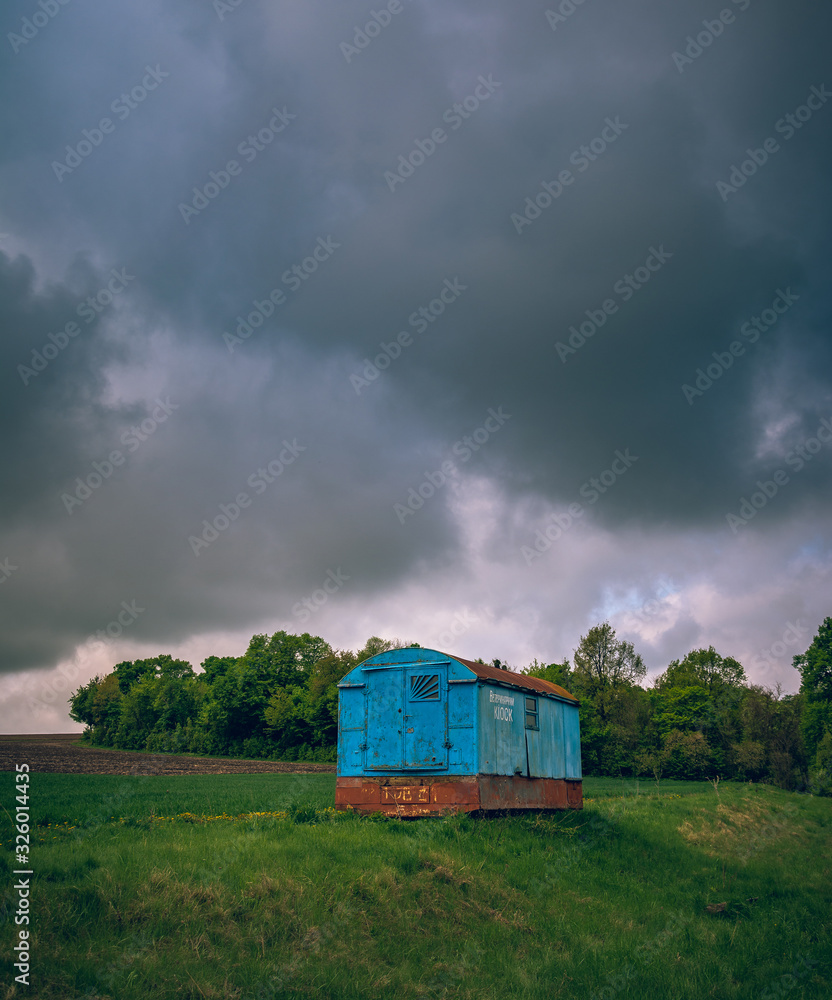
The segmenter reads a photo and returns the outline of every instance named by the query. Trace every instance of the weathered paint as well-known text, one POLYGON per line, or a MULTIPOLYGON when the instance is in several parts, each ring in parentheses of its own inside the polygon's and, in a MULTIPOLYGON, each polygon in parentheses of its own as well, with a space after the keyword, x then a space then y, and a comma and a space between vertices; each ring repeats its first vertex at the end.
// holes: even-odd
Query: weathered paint
POLYGON ((479 775, 470 778, 426 776, 419 780, 408 777, 339 777, 336 792, 336 808, 364 813, 379 812, 405 817, 434 815, 450 812, 498 812, 525 809, 561 809, 582 807, 581 782, 544 778, 525 779, 505 776, 479 775))
POLYGON ((435 650, 410 648, 377 654, 350 671, 339 685, 338 808, 365 807, 414 815, 435 811, 440 806, 467 809, 544 808, 581 808, 580 789, 567 795, 566 789, 581 780, 578 703, 568 692, 547 682, 450 656, 435 650), (404 789, 396 794, 406 798, 375 798, 373 789, 398 784, 404 789), (554 781, 560 791, 543 793, 539 780, 554 781), (494 781, 483 783, 485 776, 503 779, 496 794, 494 781), (433 789, 452 799, 438 804, 433 789))

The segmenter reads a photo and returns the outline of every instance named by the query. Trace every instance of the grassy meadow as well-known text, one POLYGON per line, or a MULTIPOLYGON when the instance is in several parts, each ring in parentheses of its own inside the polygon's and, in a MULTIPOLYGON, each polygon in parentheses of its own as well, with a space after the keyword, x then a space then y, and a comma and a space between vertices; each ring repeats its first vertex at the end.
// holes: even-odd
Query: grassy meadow
MULTIPOLYGON (((31 778, 33 890, 32 987, 15 986, 11 947, 16 940, 11 818, 2 813, 0 848, 0 996, 129 1000, 308 997, 359 998, 574 998, 582 1000, 705 998, 829 998, 832 993, 832 802, 759 785, 629 781, 586 778, 584 811, 475 819, 463 815, 407 822, 334 813, 334 775, 89 776, 34 773, 31 778)), ((1 775, 2 805, 13 812, 13 774, 1 775)))

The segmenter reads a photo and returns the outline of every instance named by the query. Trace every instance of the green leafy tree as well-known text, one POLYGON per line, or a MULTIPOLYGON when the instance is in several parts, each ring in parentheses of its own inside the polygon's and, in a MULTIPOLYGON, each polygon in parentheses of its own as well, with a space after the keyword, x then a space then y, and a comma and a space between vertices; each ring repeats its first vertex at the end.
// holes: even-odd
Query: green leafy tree
POLYGON ((805 709, 801 726, 807 752, 810 758, 814 758, 820 743, 826 733, 832 732, 832 618, 827 617, 819 628, 817 633, 809 647, 805 652, 794 657, 793 664, 801 675, 801 693, 805 698, 805 709))
POLYGON ((807 756, 801 732, 801 717, 804 705, 804 695, 780 697, 779 691, 772 691, 756 685, 750 685, 746 692, 741 709, 743 739, 758 743, 765 748, 767 777, 781 787, 789 789, 802 787, 807 777, 807 756))
POLYGON ((93 741, 105 745, 114 738, 120 722, 122 695, 115 673, 105 677, 97 688, 93 697, 92 714, 94 721, 93 741))
POLYGON ((616 632, 608 622, 590 628, 586 636, 582 636, 574 655, 574 675, 581 685, 591 690, 621 683, 634 683, 642 679, 646 673, 646 668, 640 655, 636 654, 632 643, 616 639, 616 632))
POLYGON ((132 661, 125 661, 116 665, 114 669, 114 673, 118 680, 120 690, 124 695, 137 683, 146 678, 161 676, 175 678, 182 678, 193 675, 193 668, 187 661, 175 659, 169 654, 160 654, 147 659, 132 661))
POLYGON ((154 666, 153 661, 149 660, 138 660, 134 661, 124 661, 115 665, 113 673, 117 679, 120 691, 125 695, 134 684, 138 683, 141 679, 149 673, 153 672, 154 666))
POLYGON ((712 765, 711 749, 705 736, 700 732, 684 732, 675 729, 664 737, 661 751, 665 774, 670 777, 690 779, 701 779, 707 775, 712 765))
POLYGON ((97 676, 81 687, 71 695, 69 700, 70 706, 69 715, 74 721, 83 723, 91 730, 96 724, 96 715, 94 709, 96 695, 103 681, 103 677, 97 676))
POLYGON ((657 678, 654 686, 658 689, 677 687, 704 686, 712 696, 725 686, 742 687, 747 681, 744 669, 738 661, 731 657, 723 657, 711 646, 707 649, 702 648, 690 651, 681 661, 673 660, 663 675, 657 678))
POLYGON ((557 662, 546 665, 540 663, 535 659, 531 665, 520 672, 525 675, 547 680, 571 692, 573 677, 568 658, 562 664, 557 662))
POLYGON ((267 730, 265 711, 277 689, 288 689, 306 684, 316 661, 333 652, 330 646, 322 638, 305 633, 299 636, 280 631, 269 637, 262 634, 253 636, 245 654, 214 681, 211 690, 212 697, 218 704, 220 711, 214 715, 216 719, 224 719, 222 737, 230 741, 237 741, 254 737, 265 737, 267 730))
POLYGON ((659 735, 665 736, 674 730, 686 732, 693 731, 701 731, 710 702, 708 688, 699 685, 660 689, 655 696, 655 712, 653 720, 659 735))
POLYGON ((404 642, 396 638, 392 639, 384 639, 377 636, 373 636, 368 639, 363 648, 355 654, 357 664, 373 656, 391 649, 411 648, 421 648, 418 643, 404 642))
POLYGON ((615 631, 609 623, 605 622, 590 629, 586 636, 581 637, 579 645, 574 654, 574 666, 571 678, 572 692, 591 701, 601 729, 607 726, 615 712, 615 705, 622 687, 632 685, 645 676, 646 670, 641 656, 636 654, 632 643, 617 639, 615 631))
POLYGON ((691 650, 682 660, 674 660, 654 684, 657 711, 656 722, 658 728, 664 735, 676 727, 681 731, 701 731, 711 747, 712 763, 715 769, 724 774, 730 773, 734 752, 733 748, 742 738, 740 712, 746 689, 746 675, 743 667, 735 658, 722 656, 712 647, 691 650))
POLYGON ((744 739, 739 743, 732 746, 735 775, 741 780, 758 780, 764 776, 766 769, 766 748, 762 742, 750 739, 744 739))
POLYGON ((226 657, 208 656, 201 664, 205 679, 210 685, 219 677, 225 674, 237 661, 238 657, 226 657))

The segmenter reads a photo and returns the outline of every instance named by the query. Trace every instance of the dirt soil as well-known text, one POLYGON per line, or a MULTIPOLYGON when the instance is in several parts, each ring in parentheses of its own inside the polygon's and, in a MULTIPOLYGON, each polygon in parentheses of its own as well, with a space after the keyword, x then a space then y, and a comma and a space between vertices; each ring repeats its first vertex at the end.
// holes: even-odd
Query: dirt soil
POLYGON ((37 734, 33 735, 0 735, 0 771, 14 771, 16 764, 27 763, 32 772, 130 775, 153 774, 159 775, 273 773, 335 773, 336 765, 301 762, 281 762, 166 754, 156 754, 93 748, 81 745, 77 742, 80 734, 37 734))

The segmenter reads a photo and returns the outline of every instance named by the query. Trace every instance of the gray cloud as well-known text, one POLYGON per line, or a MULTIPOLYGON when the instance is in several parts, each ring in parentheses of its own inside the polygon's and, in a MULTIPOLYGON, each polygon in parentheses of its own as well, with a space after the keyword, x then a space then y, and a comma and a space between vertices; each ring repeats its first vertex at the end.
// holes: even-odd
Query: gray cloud
MULTIPOLYGON (((68 5, 15 54, 10 42, 0 75, 18 99, 3 106, 0 298, 4 491, 0 554, 17 567, 0 587, 3 669, 47 674, 133 600, 146 609, 111 647, 203 649, 207 635, 300 625, 292 607, 338 567, 351 581, 307 626, 356 645, 355 622, 415 639, 447 632, 443 610, 487 606, 495 613, 465 633, 505 659, 563 656, 594 616, 609 615, 643 644, 652 668, 721 637, 766 676, 788 677, 788 665, 765 668, 758 654, 778 641, 769 624, 825 614, 815 590, 828 574, 830 447, 798 457, 832 413, 828 327, 830 106, 821 103, 791 135, 775 126, 824 84, 829 15, 810 4, 732 3, 737 19, 679 71, 673 59, 713 16, 698 6, 589 0, 552 31, 542 7, 410 1, 348 62, 340 46, 370 19, 371 5, 245 1, 221 18, 212 5, 68 5), (521 554, 552 514, 581 502, 586 523, 530 567, 521 554), (456 469, 403 525, 394 509, 449 460, 456 469), (789 480, 736 532, 725 519, 779 472, 789 480), (464 462, 455 447, 501 405, 512 417, 464 462), (771 136, 780 144, 734 194, 716 188, 771 136), (404 331, 408 345, 358 393, 352 380, 404 331), (294 441, 303 449, 260 494, 251 482, 294 441), (672 603, 644 617, 632 613, 656 594, 660 579, 673 580, 672 603), (627 449, 637 460, 601 492, 590 485, 627 449), (419 321, 447 281, 466 287, 438 316, 419 321), (769 309, 782 289, 793 304, 762 330, 746 325, 769 309), (193 543, 218 516, 230 522, 195 556, 193 543), (566 169, 572 177, 555 199, 533 200, 566 169), (37 375, 20 374, 46 346, 51 359, 37 375), (88 324, 79 309, 92 295, 100 310, 88 324), (241 324, 252 331, 229 351, 226 340, 241 324), (131 276, 108 302, 113 271, 131 276), (384 175, 399 169, 410 158, 392 192, 384 175), (756 583, 760 572, 779 577, 768 590, 756 583)), ((5 13, 5 32, 17 31, 28 5, 5 13)))

